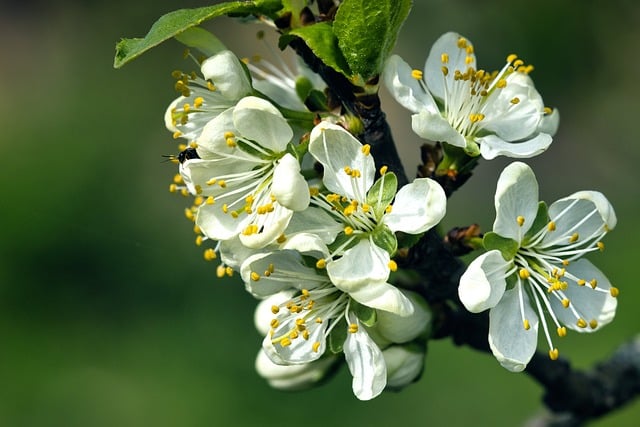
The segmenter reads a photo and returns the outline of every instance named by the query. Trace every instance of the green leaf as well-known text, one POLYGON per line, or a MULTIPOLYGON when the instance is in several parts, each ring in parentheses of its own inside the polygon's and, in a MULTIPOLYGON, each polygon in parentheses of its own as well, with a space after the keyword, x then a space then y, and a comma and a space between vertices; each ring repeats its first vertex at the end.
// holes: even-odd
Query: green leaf
POLYGON ((412 4, 412 0, 344 0, 338 9, 333 26, 333 30, 339 41, 339 46, 352 72, 359 75, 364 82, 379 74, 382 70, 384 63, 390 54, 395 44, 400 29, 408 15, 412 4))
POLYGON ((374 326, 377 320, 377 314, 376 310, 372 308, 356 302, 352 300, 351 305, 352 309, 360 321, 366 326, 370 327, 374 326))
POLYGON ((177 40, 188 47, 197 49, 208 57, 212 56, 221 51, 226 49, 225 45, 214 35, 210 32, 200 27, 192 27, 175 36, 177 40))
POLYGON ((144 38, 123 39, 117 43, 114 64, 114 68, 119 68, 139 56, 146 51, 192 27, 196 26, 207 20, 229 14, 271 14, 280 9, 282 5, 280 0, 255 0, 251 1, 235 1, 222 3, 210 6, 193 9, 180 9, 164 15, 157 20, 144 38))
POLYGON ((330 67, 348 77, 352 74, 338 44, 338 40, 333 31, 331 24, 328 22, 321 22, 312 25, 296 28, 280 38, 279 47, 282 49, 289 44, 294 36, 301 38, 318 58, 325 64, 330 67))
POLYGON ((547 205, 543 200, 539 202, 538 210, 536 216, 532 225, 526 234, 523 240, 526 242, 531 238, 543 228, 546 228, 549 222, 549 217, 547 205))
POLYGON ((388 172, 380 177, 373 185, 367 193, 366 203, 370 205, 374 210, 376 218, 381 218, 389 205, 395 196, 397 191, 397 178, 395 174, 391 172, 388 172))
POLYGON ((371 236, 375 244, 379 247, 387 251, 392 258, 397 250, 398 245, 396 237, 394 233, 386 226, 380 226, 373 232, 371 236))
POLYGON ((344 343, 347 337, 348 329, 345 319, 341 317, 336 326, 332 330, 328 338, 328 346, 331 352, 335 354, 338 354, 342 352, 344 343))
POLYGON ((514 258, 516 253, 519 248, 518 242, 512 239, 506 238, 501 236, 494 232, 485 233, 483 240, 483 245, 487 251, 496 249, 500 251, 502 256, 506 261, 510 261, 514 258))

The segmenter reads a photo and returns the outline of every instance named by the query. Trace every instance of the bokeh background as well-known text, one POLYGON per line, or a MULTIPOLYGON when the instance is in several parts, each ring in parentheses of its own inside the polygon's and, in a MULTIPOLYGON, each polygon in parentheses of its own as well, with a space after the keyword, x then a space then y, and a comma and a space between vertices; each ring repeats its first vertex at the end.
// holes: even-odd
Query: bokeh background
MULTIPOLYGON (((273 391, 254 373, 253 362, 261 340, 253 328, 252 313, 255 302, 236 281, 219 282, 215 277, 215 265, 206 263, 183 214, 185 200, 166 191, 176 168, 161 157, 175 152, 175 143, 163 126, 163 111, 174 96, 170 71, 191 66, 181 58, 182 47, 173 40, 117 71, 112 68, 115 41, 123 37, 143 36, 157 17, 175 8, 202 6, 203 2, 136 1, 24 2, 4 0, 0 5, 0 144, 2 148, 0 223, 0 426, 165 426, 388 425, 395 422, 405 426, 522 425, 541 411, 541 388, 527 376, 507 373, 492 357, 452 345, 449 341, 431 342, 423 379, 401 393, 386 393, 372 402, 359 402, 352 396, 348 371, 344 368, 333 381, 315 390, 295 394, 273 391)), ((443 32, 454 29, 474 41, 480 66, 495 70, 512 51, 536 66, 533 77, 547 104, 561 109, 561 128, 548 152, 529 162, 537 172, 543 198, 549 202, 583 188, 604 191, 616 208, 620 225, 605 240, 608 249, 594 260, 621 290, 617 321, 594 336, 570 334, 558 347, 578 367, 587 367, 612 353, 618 345, 638 333, 640 290, 637 282, 640 142, 638 77, 640 73, 640 8, 635 0, 580 0, 520 2, 453 0, 416 1, 395 49, 413 66, 421 68, 431 43, 443 32)), ((493 219, 493 194, 496 178, 507 160, 480 163, 475 178, 452 198, 445 227, 477 222, 488 229, 493 219)), ((263 51, 253 36, 259 28, 221 19, 207 26, 242 57, 263 51)), ((418 144, 409 127, 409 116, 387 96, 383 100, 408 169, 414 169, 418 144)), ((639 401, 594 424, 598 426, 635 426, 640 416, 639 401)))

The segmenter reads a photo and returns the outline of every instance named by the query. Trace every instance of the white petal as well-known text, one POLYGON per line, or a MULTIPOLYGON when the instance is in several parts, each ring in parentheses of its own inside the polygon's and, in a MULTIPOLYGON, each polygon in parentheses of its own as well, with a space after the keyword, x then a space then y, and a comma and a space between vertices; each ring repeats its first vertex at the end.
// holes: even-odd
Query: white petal
POLYGON ((291 250, 283 250, 275 252, 261 253, 251 256, 241 265, 240 274, 245 284, 247 290, 253 295, 260 298, 268 297, 284 290, 291 288, 300 288, 304 286, 313 287, 313 283, 308 283, 298 277, 318 277, 318 282, 323 282, 327 280, 318 275, 314 269, 305 266, 303 262, 302 257, 298 252, 291 250), (269 276, 262 274, 269 269, 271 265, 278 272, 269 276), (252 273, 256 273, 261 277, 256 281, 251 278, 252 273))
POLYGON ((219 251, 220 255, 220 259, 225 265, 230 267, 236 271, 239 271, 241 265, 252 255, 253 255, 267 251, 263 249, 254 249, 248 248, 241 243, 239 237, 235 237, 227 240, 220 241, 219 251))
POLYGON ((591 332, 598 329, 612 321, 615 315, 617 304, 617 299, 610 295, 611 284, 603 273, 586 259, 581 259, 566 266, 567 272, 587 282, 584 286, 578 286, 577 283, 564 276, 569 286, 563 293, 569 300, 571 305, 587 323, 593 320, 597 320, 597 328, 588 327, 581 328, 576 325, 577 320, 571 308, 566 308, 555 298, 550 298, 554 312, 561 323, 578 332, 591 332), (606 292, 594 290, 589 283, 594 278, 597 282, 597 288, 606 290, 606 292))
POLYGON ((282 243, 280 249, 284 250, 289 249, 297 251, 304 255, 314 256, 317 259, 324 258, 328 258, 330 254, 329 250, 322 238, 315 234, 311 233, 297 233, 287 237, 284 243, 282 243))
POLYGON ((327 122, 322 122, 313 128, 310 138, 309 151, 324 167, 323 183, 331 191, 363 203, 366 197, 366 193, 373 183, 375 172, 375 166, 373 156, 363 154, 361 143, 347 131, 341 127, 327 122), (354 170, 358 170, 362 175, 358 178, 353 178, 346 174, 344 170, 347 166, 354 170))
POLYGON ((445 193, 441 186, 435 181, 428 178, 419 178, 401 188, 396 195, 391 212, 383 217, 383 222, 393 231, 400 231, 411 234, 418 234, 426 231, 439 223, 446 213, 446 205, 447 201, 445 193))
POLYGON ((246 246, 252 248, 261 248, 276 241, 276 239, 282 235, 288 224, 293 214, 292 211, 274 202, 274 211, 264 215, 255 215, 253 219, 257 218, 257 224, 260 230, 258 233, 247 235, 240 233, 239 236, 242 243, 246 246))
POLYGON ((503 295, 506 288, 506 284, 505 275, 510 265, 502 256, 498 250, 493 250, 479 256, 471 262, 461 277, 458 290, 459 297, 466 309, 473 313, 479 313, 489 308, 493 308, 499 302, 503 295))
POLYGON ((544 105, 541 97, 535 88, 530 77, 523 73, 516 72, 509 75, 506 80, 506 88, 494 90, 487 99, 484 110, 486 117, 480 123, 482 129, 491 133, 495 133, 500 139, 507 141, 514 141, 531 138, 537 133, 543 114, 544 105), (510 102, 516 98, 520 101, 516 104, 510 102))
POLYGON ((239 150, 234 150, 227 145, 225 134, 230 131, 235 134, 239 133, 233 123, 233 116, 234 108, 229 108, 208 122, 202 131, 200 138, 198 138, 198 148, 206 150, 217 155, 230 152, 237 153, 241 156, 249 158, 250 157, 239 150))
POLYGON ((301 211, 308 207, 310 200, 310 195, 308 186, 306 181, 300 173, 300 165, 293 155, 286 153, 280 160, 274 168, 271 192, 278 202, 283 206, 294 211, 301 211))
POLYGON ((259 302, 254 312, 254 325, 260 334, 264 336, 268 334, 271 328, 270 323, 274 316, 272 309, 273 305, 277 306, 286 302, 295 294, 296 290, 291 288, 290 290, 282 291, 272 295, 259 302))
POLYGON ((313 386, 323 379, 329 369, 336 360, 336 356, 328 357, 306 364, 290 365, 280 365, 273 363, 264 350, 261 350, 256 358, 255 367, 259 375, 267 380, 270 386, 279 390, 294 391, 303 390, 313 386))
POLYGON ((334 284, 343 291, 348 293, 361 287, 371 282, 386 282, 390 273, 389 265, 390 257, 388 253, 371 242, 367 239, 362 239, 353 247, 344 252, 342 257, 334 261, 330 261, 327 265, 327 271, 329 276, 334 284))
POLYGON ((406 386, 416 380, 423 371, 425 354, 414 346, 392 346, 383 350, 383 355, 387 369, 387 389, 391 388, 398 389, 406 386))
POLYGON ((606 229, 611 230, 617 225, 617 218, 613 207, 602 193, 591 191, 580 191, 554 202, 549 208, 550 219, 555 223, 556 227, 555 231, 547 234, 542 245, 547 245, 552 242, 564 245, 570 243, 568 238, 577 232, 580 239, 587 239, 591 236, 600 234, 606 229))
POLYGON ((233 121, 235 126, 243 137, 256 142, 262 147, 277 153, 283 152, 293 136, 293 131, 277 108, 267 101, 253 96, 249 96, 240 100, 233 111, 233 121))
MULTIPOLYGON (((304 339, 301 333, 297 338, 290 339, 290 345, 282 346, 278 340, 278 337, 289 337, 291 331, 298 330, 296 322, 300 317, 298 314, 288 314, 281 316, 277 316, 279 324, 273 331, 273 336, 269 333, 265 340, 272 344, 263 342, 263 347, 274 363, 279 364, 280 359, 287 364, 295 364, 308 363, 318 359, 323 355, 326 349, 326 340, 325 333, 328 326, 329 322, 323 322, 319 323, 312 321, 306 323, 307 329, 309 333, 308 339, 304 339), (273 359, 270 354, 271 348, 278 356, 273 359), (313 349, 315 343, 319 343, 317 350, 313 349)), ((285 312, 282 309, 279 313, 285 312)))
POLYGON ((246 72, 239 60, 232 52, 227 50, 219 53, 205 60, 201 66, 201 71, 205 79, 212 81, 217 90, 230 100, 238 100, 251 92, 251 84, 246 72))
POLYGON ((355 323, 359 326, 357 332, 348 334, 344 344, 343 349, 349 370, 353 377, 352 388, 356 397, 361 400, 369 400, 374 398, 380 394, 384 389, 387 375, 386 366, 382 352, 366 333, 364 328, 355 317, 354 315, 349 315, 350 322, 355 323))
POLYGON ((413 307, 413 314, 409 316, 400 316, 390 312, 382 310, 377 310, 377 321, 373 328, 386 340, 395 343, 406 343, 416 338, 425 332, 430 326, 432 318, 432 314, 425 301, 418 294, 404 290, 402 292, 409 300, 413 307))
POLYGON ((539 133, 534 137, 527 140, 516 142, 508 142, 495 135, 488 135, 474 140, 480 144, 480 152, 484 159, 490 160, 500 156, 505 156, 513 158, 531 158, 543 152, 548 148, 552 141, 552 137, 545 133, 539 133))
POLYGON ((425 110, 434 113, 438 113, 438 109, 430 93, 425 91, 418 80, 412 77, 412 69, 402 58, 397 55, 392 55, 386 62, 383 74, 384 83, 393 96, 402 106, 415 113, 425 110))
POLYGON ((196 224, 202 231, 204 235, 212 239, 219 240, 227 240, 235 237, 250 223, 250 217, 244 216, 235 219, 229 214, 225 214, 220 205, 216 203, 210 205, 204 202, 198 209, 196 219, 196 224))
POLYGON ((489 345, 494 355, 502 366, 513 372, 523 371, 535 352, 537 343, 538 317, 532 309, 528 297, 524 292, 524 318, 529 321, 530 329, 526 330, 523 325, 523 320, 521 316, 519 301, 519 293, 522 286, 518 284, 512 289, 505 292, 500 303, 490 310, 489 345))
POLYGON ((559 126, 559 112, 557 109, 553 109, 552 113, 549 115, 544 115, 541 121, 537 130, 540 133, 546 133, 552 136, 555 135, 559 126))
POLYGON ((420 137, 433 141, 446 142, 451 145, 463 148, 466 146, 466 141, 462 134, 452 127, 446 119, 438 112, 433 113, 428 111, 422 111, 412 116, 412 129, 420 137))
POLYGON ((413 315, 414 306, 406 296, 396 287, 386 282, 370 282, 357 289, 353 289, 349 294, 352 298, 360 303, 369 307, 374 308, 405 317, 413 315))
POLYGON ((522 162, 514 162, 507 166, 500 175, 497 186, 495 197, 496 218, 493 227, 493 231, 501 236, 521 242, 522 238, 532 225, 538 211, 538 184, 531 168, 522 162), (523 217, 524 221, 521 226, 518 222, 518 217, 523 217))
POLYGON ((329 244, 333 242, 337 236, 343 229, 344 226, 340 223, 336 222, 334 218, 321 208, 309 207, 303 211, 295 212, 285 232, 286 235, 294 234, 303 232, 315 234, 321 238, 325 244, 329 244))
MULTIPOLYGON (((433 45, 425 63, 424 75, 428 88, 434 95, 442 100, 445 99, 445 81, 449 82, 448 86, 450 87, 454 77, 454 71, 459 70, 464 73, 470 67, 476 68, 476 62, 475 53, 468 54, 464 48, 458 48, 458 42, 462 36, 453 32, 449 32, 442 35, 433 45), (443 65, 448 67, 449 71, 448 76, 444 76, 442 70, 443 65), (442 59, 442 54, 448 54, 448 62, 443 64, 442 59)), ((467 39, 467 45, 473 45, 467 39)))

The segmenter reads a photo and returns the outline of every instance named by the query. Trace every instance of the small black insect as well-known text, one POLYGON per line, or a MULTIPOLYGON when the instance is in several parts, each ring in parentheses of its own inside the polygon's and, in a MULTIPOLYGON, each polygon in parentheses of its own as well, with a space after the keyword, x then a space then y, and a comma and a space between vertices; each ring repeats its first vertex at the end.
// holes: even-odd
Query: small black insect
POLYGON ((200 158, 195 148, 188 147, 177 155, 177 157, 178 161, 182 164, 183 163, 187 160, 194 159, 200 159, 200 158))

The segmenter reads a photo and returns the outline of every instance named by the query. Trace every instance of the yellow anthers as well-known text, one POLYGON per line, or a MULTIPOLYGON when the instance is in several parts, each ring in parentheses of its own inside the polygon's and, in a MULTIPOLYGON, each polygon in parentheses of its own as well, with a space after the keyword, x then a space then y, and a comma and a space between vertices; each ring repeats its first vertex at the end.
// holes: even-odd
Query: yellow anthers
POLYGON ((318 317, 313 321, 317 324, 322 324, 323 322, 322 318, 318 317))
POLYGON ((203 191, 201 186, 199 185, 195 185, 194 187, 196 194, 200 195, 201 193, 202 195, 202 191, 203 191))
POLYGON ((441 69, 441 71, 444 76, 448 76, 449 72, 449 71, 448 67, 444 66, 442 66, 441 69))
POLYGON ((548 107, 544 107, 543 111, 544 113, 544 114, 548 115, 552 114, 553 111, 552 108, 548 107))
POLYGON ((311 197, 314 197, 319 195, 320 193, 318 188, 316 187, 309 187, 309 193, 311 197))
POLYGON ((351 323, 348 328, 348 332, 350 333, 354 333, 358 332, 358 325, 354 323, 351 323))
POLYGON ((586 284, 586 280, 582 279, 578 279, 580 280, 577 280, 577 284, 580 286, 584 286, 586 284))
POLYGON ((275 314, 279 313, 280 309, 280 307, 276 305, 272 305, 271 310, 272 313, 275 314))
POLYGON ((190 104, 189 103, 185 103, 183 106, 183 110, 185 113, 189 113, 189 112, 191 108, 190 104))
POLYGON ((473 63, 474 59, 474 57, 473 57, 469 55, 465 57, 465 64, 469 65, 469 64, 473 63))
POLYGON ((441 56, 441 61, 444 65, 445 64, 449 62, 449 55, 446 53, 442 53, 441 56))
POLYGON ((252 235, 257 234, 259 229, 257 225, 255 224, 251 224, 246 227, 245 228, 242 232, 243 235, 248 236, 252 235))
POLYGON ((366 156, 368 156, 370 154, 371 146, 368 144, 364 144, 361 148, 361 152, 366 156))
POLYGON ((356 209, 357 208, 350 204, 343 210, 343 212, 345 216, 349 216, 353 214, 356 210, 356 209))
POLYGON ((508 82, 504 79, 501 79, 496 83, 496 87, 501 89, 505 87, 506 87, 507 83, 508 82))
POLYGON ((222 209, 223 213, 227 214, 228 212, 228 206, 227 204, 223 204, 222 209))
POLYGON ((204 201, 204 200, 203 196, 198 196, 194 198, 193 205, 197 207, 197 206, 201 205, 204 201))
POLYGON ((509 54, 506 59, 507 63, 512 63, 518 58, 517 54, 509 54))
POLYGON ((556 226, 555 222, 551 221, 550 221, 547 226, 547 230, 550 232, 551 232, 556 230, 556 226))
POLYGON ((233 276, 233 268, 229 266, 226 266, 225 268, 225 272, 226 276, 231 277, 233 276))
POLYGON ((344 233, 347 235, 349 235, 353 234, 354 230, 351 226, 346 226, 344 229, 344 233))
POLYGON ((553 348, 555 349, 549 350, 549 355, 550 359, 555 361, 556 360, 559 358, 559 352, 557 348, 553 348))
POLYGON ((190 195, 189 190, 185 187, 180 190, 180 194, 185 197, 189 196, 190 195))
POLYGON ((521 268, 519 271, 519 277, 524 280, 529 279, 530 275, 530 272, 525 268, 521 268))
POLYGON ((221 179, 221 180, 218 181, 218 184, 220 188, 226 188, 227 184, 226 185, 226 181, 221 179))
POLYGON ((562 265, 566 267, 567 266, 570 264, 570 261, 566 259, 561 261, 562 265))
POLYGON ((322 269, 326 268, 326 260, 324 259, 320 259, 315 263, 316 268, 321 269, 322 269))
POLYGON ((189 147, 194 149, 198 148, 198 145, 196 141, 193 141, 189 143, 189 147))
POLYGON ((363 212, 367 213, 371 210, 371 206, 369 204, 363 203, 365 204, 362 204, 361 208, 363 212))
POLYGON ((278 320, 278 319, 273 318, 270 322, 270 326, 273 328, 277 328, 280 324, 278 320))
POLYGON ((269 273, 273 273, 275 270, 275 268, 274 264, 270 263, 267 268, 267 270, 269 273))
MULTIPOLYGON (((196 237, 195 242, 196 246, 201 246, 203 242, 203 236, 200 235, 196 237)), ((206 259, 206 255, 205 253, 205 257, 206 259)))
POLYGON ((330 203, 334 203, 340 201, 340 195, 334 193, 326 196, 326 200, 330 203))
POLYGON ((596 319, 591 319, 589 323, 589 327, 592 329, 596 329, 598 327, 598 323, 596 319))
POLYGON ((587 323, 584 319, 580 318, 579 318, 576 323, 576 325, 580 328, 586 328, 587 324, 587 323))
POLYGON ((217 258, 217 256, 214 250, 215 249, 209 248, 206 250, 205 250, 203 255, 205 260, 207 261, 211 261, 217 258))
POLYGON ((207 87, 209 91, 216 91, 216 88, 212 82, 208 81, 207 82, 207 87))
POLYGON ((460 37, 457 42, 457 47, 461 49, 466 49, 466 48, 468 45, 467 39, 463 38, 465 37, 460 37))
POLYGON ((522 59, 518 59, 513 62, 513 67, 517 69, 518 68, 524 65, 524 61, 520 60, 522 59))
POLYGON ((302 329, 303 331, 306 327, 305 325, 305 321, 303 318, 299 318, 295 320, 296 326, 296 328, 301 331, 302 329))
POLYGON ((195 108, 199 108, 203 105, 204 101, 204 98, 202 97, 198 97, 194 99, 194 106, 195 108))
POLYGON ((318 352, 321 345, 321 343, 317 341, 313 343, 312 348, 313 352, 317 353, 318 352))
POLYGON ((224 265, 220 264, 216 269, 216 276, 219 278, 223 278, 225 274, 225 269, 224 265))
POLYGON ((388 205, 385 209, 385 213, 387 214, 391 213, 392 209, 392 205, 388 205))
POLYGON ((567 331, 566 327, 562 326, 557 328, 557 335, 560 337, 564 337, 567 335, 567 331))
POLYGON ((604 243, 602 242, 597 242, 596 245, 600 251, 604 251, 605 247, 604 243))
POLYGON ((469 56, 470 55, 474 53, 474 50, 473 45, 469 44, 466 47, 466 52, 469 56))
POLYGON ((596 288, 598 283, 596 279, 595 278, 590 281, 589 282, 590 286, 594 289, 596 288))
POLYGON ((517 216, 516 220, 519 226, 523 226, 525 222, 525 218, 522 216, 517 216))
POLYGON ((305 341, 306 341, 310 338, 310 334, 308 330, 304 330, 303 332, 302 330, 302 336, 305 341))
POLYGON ((345 166, 343 169, 344 171, 347 175, 351 175, 353 170, 349 166, 345 166))
POLYGON ((206 204, 211 205, 215 203, 215 198, 212 196, 208 196, 205 202, 206 204))
POLYGON ((525 330, 529 330, 530 328, 530 321, 529 323, 528 319, 524 319, 523 322, 523 326, 525 330))
POLYGON ((176 184, 180 184, 183 183, 183 179, 181 175, 179 174, 175 174, 173 178, 173 182, 176 184))
POLYGON ((386 174, 388 170, 388 166, 385 165, 381 167, 379 171, 380 171, 380 175, 384 175, 386 174))
POLYGON ((564 308, 568 308, 570 304, 570 300, 567 298, 563 298, 565 299, 561 300, 561 304, 562 304, 564 308))
POLYGON ((182 71, 178 70, 175 70, 171 72, 171 76, 175 79, 179 79, 181 78, 183 74, 182 71))
POLYGON ((291 341, 288 337, 283 337, 279 342, 279 343, 282 347, 286 347, 291 345, 292 342, 291 341))
POLYGON ((611 296, 615 298, 618 297, 619 293, 619 289, 616 287, 612 286, 609 291, 611 296))
POLYGON ((257 272, 253 271, 250 273, 250 277, 252 281, 259 281, 261 277, 257 272))
POLYGON ((289 338, 293 340, 297 339, 299 335, 299 332, 296 330, 292 330, 289 334, 289 338))
POLYGON ((578 233, 574 233, 574 234, 570 236, 569 241, 569 243, 574 243, 579 239, 579 235, 578 233))
POLYGON ((413 69, 411 72, 411 76, 416 80, 421 80, 423 77, 423 73, 421 70, 413 69))
POLYGON ((284 243, 287 239, 285 235, 283 234, 281 234, 276 240, 276 242, 280 244, 284 243))
POLYGON ((226 142, 226 145, 230 148, 234 148, 238 145, 237 144, 234 138, 227 138, 225 142, 226 142))
POLYGON ((510 100, 510 102, 511 104, 516 105, 520 102, 520 99, 517 97, 515 97, 510 100))
POLYGON ((307 289, 303 289, 302 288, 301 293, 304 298, 308 298, 310 297, 310 293, 307 289))
POLYGON ((398 267, 396 261, 392 260, 390 260, 388 264, 389 269, 393 272, 397 271, 398 267))
POLYGON ((171 183, 173 184, 170 184, 169 188, 169 192, 174 193, 176 192, 178 188, 176 184, 175 183, 171 183))
POLYGON ((181 131, 175 131, 173 134, 173 138, 176 139, 180 138, 183 135, 181 131))
POLYGON ((186 207, 184 212, 186 218, 192 221, 195 220, 195 216, 193 211, 191 209, 187 208, 186 207))
POLYGON ((483 120, 485 117, 485 115, 481 113, 473 113, 469 115, 469 119, 472 123, 476 123, 483 120))

